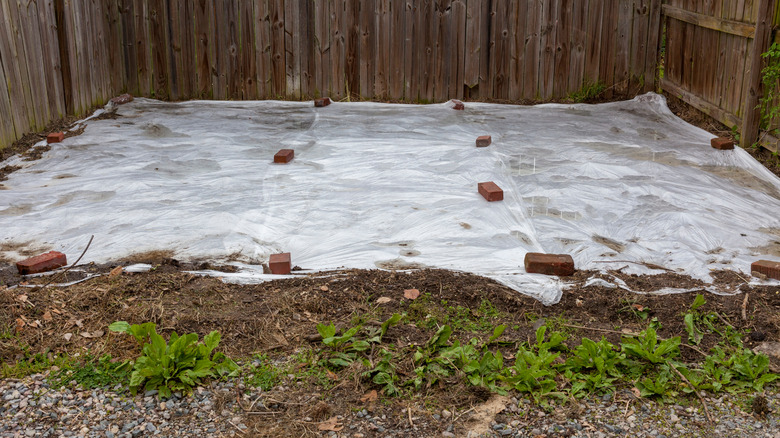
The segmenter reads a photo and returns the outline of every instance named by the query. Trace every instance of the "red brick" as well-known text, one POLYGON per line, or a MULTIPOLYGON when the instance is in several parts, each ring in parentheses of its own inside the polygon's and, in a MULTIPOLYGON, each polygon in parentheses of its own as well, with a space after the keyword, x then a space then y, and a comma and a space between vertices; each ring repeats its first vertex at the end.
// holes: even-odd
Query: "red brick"
POLYGON ((47 137, 47 143, 58 143, 63 141, 64 139, 64 133, 62 132, 55 132, 53 133, 49 133, 47 137))
POLYGON ((771 261, 767 260, 760 260, 755 262, 751 266, 751 272, 757 272, 765 275, 768 277, 775 279, 780 280, 780 262, 771 261))
POLYGON ((711 146, 716 149, 723 150, 730 150, 734 149, 734 141, 730 139, 721 137, 711 139, 711 146))
POLYGON ((483 182, 478 184, 478 191, 486 200, 490 202, 503 200, 503 190, 493 182, 483 182))
POLYGON ((291 257, 290 253, 281 253, 277 254, 271 254, 269 262, 269 267, 272 274, 281 275, 287 275, 291 273, 291 257))
POLYGON ((573 259, 570 255, 563 254, 527 253, 524 260, 525 269, 527 273, 536 273, 548 275, 565 276, 569 276, 574 274, 575 270, 573 259))
POLYGON ((113 103, 119 105, 128 103, 134 100, 134 97, 130 94, 125 93, 119 96, 117 96, 109 100, 113 103))
POLYGON ((465 108, 464 104, 461 101, 453 99, 452 102, 452 109, 455 110, 464 110, 465 108))
POLYGON ((492 137, 488 135, 485 135, 477 137, 476 142, 476 146, 479 147, 486 147, 490 145, 492 141, 492 137))
POLYGON ((294 149, 281 149, 275 154, 274 159, 274 163, 287 163, 291 161, 294 157, 294 149))
POLYGON ((330 105, 331 101, 328 97, 324 97, 322 98, 318 98, 314 100, 315 107, 324 107, 330 105))
POLYGON ((49 271, 67 265, 66 255, 56 251, 50 251, 50 252, 33 257, 16 263, 19 274, 24 275, 34 274, 49 271))

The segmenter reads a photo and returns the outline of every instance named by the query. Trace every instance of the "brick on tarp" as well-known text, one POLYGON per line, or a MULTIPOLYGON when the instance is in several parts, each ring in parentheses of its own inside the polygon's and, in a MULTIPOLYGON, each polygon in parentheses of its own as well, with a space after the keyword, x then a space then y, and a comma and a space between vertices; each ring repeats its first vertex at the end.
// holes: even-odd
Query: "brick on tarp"
POLYGON ((278 254, 271 254, 269 262, 269 267, 272 274, 279 275, 287 275, 291 273, 291 253, 280 253, 278 254))
POLYGON ((60 252, 54 251, 50 251, 50 252, 33 257, 16 263, 19 274, 26 275, 35 274, 48 271, 65 266, 67 263, 66 255, 60 252))
POLYGON ((730 139, 721 137, 711 139, 711 147, 720 150, 730 150, 734 149, 734 141, 730 139))
POLYGON ((536 273, 548 275, 565 276, 569 276, 574 274, 575 270, 573 259, 570 255, 563 254, 527 253, 524 260, 525 269, 527 273, 536 273))
POLYGON ((486 200, 490 202, 499 201, 503 200, 503 190, 492 181, 490 182, 486 182, 478 183, 478 191, 486 200))
POLYGON ((331 100, 327 97, 322 97, 324 98, 318 98, 314 100, 315 107, 323 107, 327 106, 331 104, 331 100))
POLYGON ((291 161, 294 157, 294 149, 281 149, 275 154, 274 159, 274 163, 287 163, 291 161))
POLYGON ((110 99, 110 103, 111 102, 118 105, 125 104, 134 101, 134 97, 130 94, 126 93, 121 95, 120 95, 110 99))
POLYGON ((767 260, 760 260, 755 262, 751 266, 751 272, 757 272, 761 274, 765 275, 770 278, 780 280, 780 262, 771 261, 767 260))
POLYGON ((451 108, 454 110, 464 110, 465 108, 464 102, 454 99, 451 102, 451 108))
POLYGON ((492 141, 492 137, 488 135, 485 135, 477 137, 476 142, 476 146, 479 147, 486 147, 490 145, 492 141))
POLYGON ((64 133, 62 132, 52 132, 54 133, 49 133, 47 136, 47 143, 51 144, 52 143, 58 143, 63 141, 64 139, 64 133))

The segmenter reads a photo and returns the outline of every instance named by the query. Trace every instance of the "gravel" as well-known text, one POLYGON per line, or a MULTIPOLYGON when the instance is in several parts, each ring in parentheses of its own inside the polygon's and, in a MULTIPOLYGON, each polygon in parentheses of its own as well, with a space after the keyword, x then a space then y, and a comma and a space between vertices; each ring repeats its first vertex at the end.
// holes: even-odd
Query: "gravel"
MULTIPOLYGON (((345 427, 337 432, 320 431, 321 436, 362 438, 366 437, 430 436, 441 437, 582 437, 599 438, 619 436, 664 438, 708 435, 712 436, 780 438, 780 393, 775 386, 766 395, 770 413, 760 418, 748 412, 750 397, 726 395, 707 395, 705 399, 714 423, 710 424, 697 399, 683 398, 679 404, 660 404, 642 399, 637 401, 629 391, 543 409, 526 399, 511 398, 481 436, 469 429, 472 412, 423 409, 420 401, 413 409, 413 425, 404 418, 389 418, 384 414, 366 409, 334 413, 345 427)), ((75 386, 52 390, 43 375, 34 375, 21 380, 11 379, 0 381, 0 437, 92 437, 123 438, 152 436, 167 437, 191 437, 252 436, 256 433, 245 424, 247 420, 236 402, 236 388, 247 392, 245 400, 257 400, 261 393, 260 389, 248 389, 238 382, 214 382, 207 388, 199 388, 188 398, 176 393, 170 400, 160 401, 155 390, 134 397, 111 388, 88 390, 75 386)))

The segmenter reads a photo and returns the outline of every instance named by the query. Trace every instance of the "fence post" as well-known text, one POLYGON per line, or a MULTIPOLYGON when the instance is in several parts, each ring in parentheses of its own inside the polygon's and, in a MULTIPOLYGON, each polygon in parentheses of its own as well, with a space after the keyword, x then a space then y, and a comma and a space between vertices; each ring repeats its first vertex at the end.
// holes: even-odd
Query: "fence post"
POLYGON ((744 110, 740 144, 743 148, 752 146, 758 139, 760 120, 760 111, 757 107, 761 93, 761 66, 762 54, 769 48, 772 16, 770 16, 770 6, 775 0, 759 0, 758 16, 756 18, 756 24, 753 45, 751 54, 748 86, 744 96, 744 110))

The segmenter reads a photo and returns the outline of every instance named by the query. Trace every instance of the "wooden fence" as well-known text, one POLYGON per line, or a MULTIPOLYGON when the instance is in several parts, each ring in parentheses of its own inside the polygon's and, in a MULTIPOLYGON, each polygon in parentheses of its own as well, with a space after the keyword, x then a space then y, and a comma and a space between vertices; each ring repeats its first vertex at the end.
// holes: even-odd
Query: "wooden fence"
MULTIPOLYGON (((679 97, 728 126, 740 130, 742 145, 752 145, 758 137, 758 114, 756 108, 760 94, 761 54, 767 50, 770 44, 770 34, 776 0, 709 0, 705 1, 670 0, 663 6, 666 34, 664 66, 664 76, 659 83, 663 89, 679 97)), ((776 140, 764 142, 766 146, 776 149, 776 140)))
POLYGON ((0 78, 6 86, 0 86, 0 147, 66 113, 80 115, 122 91, 163 99, 306 99, 321 95, 416 102, 444 101, 450 98, 512 100, 547 100, 564 97, 598 82, 606 88, 606 97, 621 97, 654 89, 661 18, 661 0, 152 0, 2 0, 0 10, 0 78))

